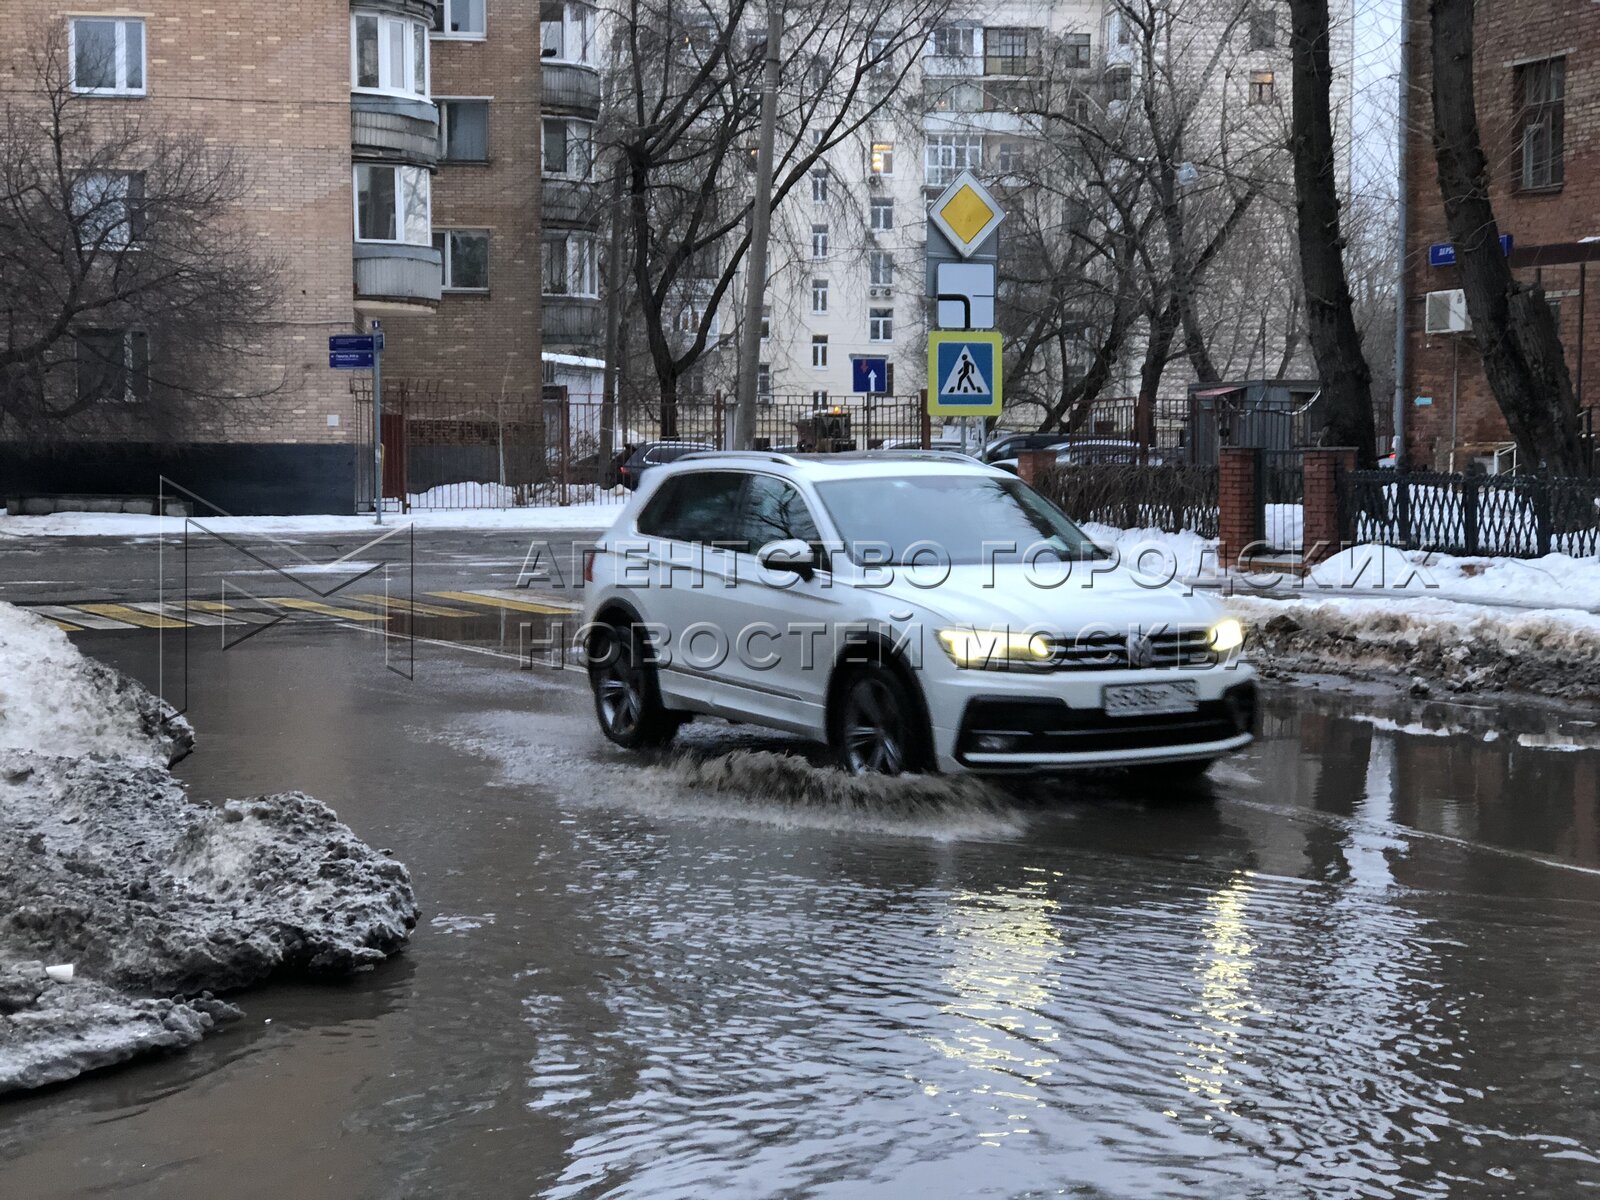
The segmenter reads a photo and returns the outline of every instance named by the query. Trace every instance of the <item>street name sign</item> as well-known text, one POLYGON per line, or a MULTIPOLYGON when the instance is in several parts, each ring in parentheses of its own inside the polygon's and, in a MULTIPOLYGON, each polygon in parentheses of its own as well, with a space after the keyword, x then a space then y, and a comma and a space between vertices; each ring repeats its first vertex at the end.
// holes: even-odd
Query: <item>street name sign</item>
MULTIPOLYGON (((1452 243, 1434 243, 1429 246, 1429 262, 1431 267, 1440 267, 1453 265, 1457 262, 1456 246, 1452 243)), ((1514 246, 1513 235, 1501 234, 1499 239, 1503 255, 1509 257, 1514 246)))
POLYGON ((852 357, 852 391, 856 394, 880 394, 887 391, 888 367, 887 357, 852 357))
POLYGON ((928 409, 931 415, 969 417, 999 415, 1002 409, 1001 336, 997 331, 935 331, 928 334, 928 409))
POLYGON ((333 369, 370 369, 374 366, 374 350, 382 350, 381 342, 370 335, 335 335, 329 337, 329 367, 333 369))

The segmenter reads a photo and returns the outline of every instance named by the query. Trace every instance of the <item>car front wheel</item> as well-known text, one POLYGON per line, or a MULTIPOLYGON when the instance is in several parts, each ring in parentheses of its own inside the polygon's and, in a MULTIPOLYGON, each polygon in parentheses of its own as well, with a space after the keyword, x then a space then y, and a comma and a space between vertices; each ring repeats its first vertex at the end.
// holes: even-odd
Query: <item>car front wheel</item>
POLYGON ((926 725, 914 697, 893 669, 876 665, 854 667, 840 685, 832 727, 832 744, 845 770, 854 775, 896 775, 925 769, 928 758, 926 725))

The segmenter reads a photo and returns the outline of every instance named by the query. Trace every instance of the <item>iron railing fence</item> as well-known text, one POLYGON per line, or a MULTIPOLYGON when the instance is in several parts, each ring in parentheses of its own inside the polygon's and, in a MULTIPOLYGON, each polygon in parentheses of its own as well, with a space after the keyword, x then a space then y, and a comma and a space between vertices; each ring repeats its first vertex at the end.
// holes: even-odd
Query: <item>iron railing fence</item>
POLYGON ((1559 552, 1579 557, 1600 554, 1600 479, 1551 477, 1535 474, 1492 476, 1378 470, 1342 473, 1338 482, 1342 526, 1356 543, 1377 542, 1397 547, 1471 556, 1481 554, 1531 558, 1559 552))
POLYGON ((1180 464, 1141 466, 1109 463, 1046 467, 1037 478, 1034 485, 1073 519, 1127 529, 1158 529, 1170 532, 1192 531, 1209 538, 1218 534, 1218 471, 1215 467, 1180 464))
POLYGON ((1263 509, 1263 533, 1265 541, 1272 550, 1287 553, 1303 552, 1304 450, 1264 450, 1261 454, 1258 488, 1263 509))

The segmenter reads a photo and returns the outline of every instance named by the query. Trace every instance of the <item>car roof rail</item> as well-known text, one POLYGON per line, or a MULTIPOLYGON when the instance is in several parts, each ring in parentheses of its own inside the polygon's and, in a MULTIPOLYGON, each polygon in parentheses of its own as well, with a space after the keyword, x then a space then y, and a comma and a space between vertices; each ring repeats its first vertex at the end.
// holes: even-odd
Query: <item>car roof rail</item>
POLYGON ((798 465, 794 456, 773 451, 728 449, 724 450, 697 450, 674 460, 679 462, 707 460, 738 459, 755 459, 789 465, 798 465))

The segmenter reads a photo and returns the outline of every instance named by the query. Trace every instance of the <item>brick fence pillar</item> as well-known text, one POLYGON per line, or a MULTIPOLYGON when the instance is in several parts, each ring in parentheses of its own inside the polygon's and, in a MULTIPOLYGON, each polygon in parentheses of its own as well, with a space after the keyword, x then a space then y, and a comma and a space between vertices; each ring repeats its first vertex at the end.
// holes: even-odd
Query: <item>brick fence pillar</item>
POLYGON ((1036 486, 1042 469, 1054 463, 1057 451, 1051 449, 1043 450, 1022 450, 1018 456, 1018 476, 1031 487, 1036 486))
POLYGON ((1248 447, 1223 447, 1219 453, 1218 495, 1219 499, 1219 562, 1226 567, 1236 565, 1240 554, 1264 538, 1265 513, 1258 489, 1259 474, 1261 466, 1261 450, 1248 447))
POLYGON ((1356 450, 1352 448, 1317 448, 1303 451, 1303 514, 1302 557, 1306 564, 1320 562, 1344 549, 1345 533, 1340 515, 1338 481, 1340 473, 1353 471, 1356 466, 1356 450))

